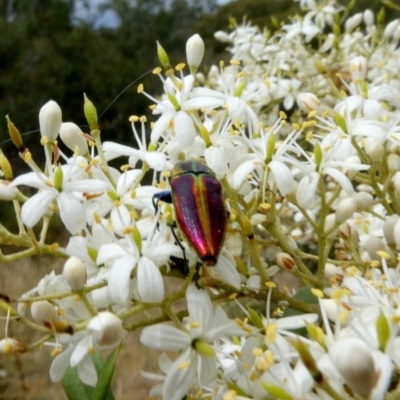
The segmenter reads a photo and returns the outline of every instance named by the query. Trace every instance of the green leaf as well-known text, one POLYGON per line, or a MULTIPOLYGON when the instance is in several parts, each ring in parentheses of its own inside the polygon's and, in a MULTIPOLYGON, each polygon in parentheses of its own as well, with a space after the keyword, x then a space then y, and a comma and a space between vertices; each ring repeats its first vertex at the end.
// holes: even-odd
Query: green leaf
POLYGON ((388 321, 385 315, 381 312, 376 322, 377 336, 378 337, 379 349, 383 352, 385 352, 387 344, 390 338, 391 334, 390 326, 388 321))
MULTIPOLYGON (((294 298, 308 304, 318 304, 318 298, 310 290, 314 287, 311 285, 306 285, 297 292, 293 297, 294 298)), ((303 312, 289 308, 288 308, 283 312, 283 317, 295 316, 303 314, 303 312)), ((307 337, 307 329, 303 328, 292 330, 292 331, 302 336, 307 337)))
POLYGON ((262 320, 259 315, 255 310, 250 307, 248 307, 249 316, 256 328, 260 329, 264 329, 264 324, 263 326, 262 320))
POLYGON ((338 113, 335 112, 334 114, 334 118, 337 125, 341 128, 343 132, 348 133, 345 118, 343 116, 338 113))
POLYGON ((104 365, 104 361, 99 351, 97 351, 95 352, 90 354, 91 359, 99 376, 100 372, 104 365))
POLYGON ((268 382, 260 381, 260 385, 273 396, 280 400, 293 400, 292 396, 288 393, 281 387, 277 385, 268 382))
POLYGON ((94 390, 95 389, 81 382, 77 373, 77 367, 71 368, 70 366, 65 373, 62 382, 63 387, 66 394, 69 400, 91 400, 94 390))
POLYGON ((110 387, 113 374, 115 369, 115 365, 117 357, 120 347, 120 345, 115 348, 106 361, 100 371, 97 384, 94 390, 93 396, 91 400, 114 400, 114 397, 110 387))

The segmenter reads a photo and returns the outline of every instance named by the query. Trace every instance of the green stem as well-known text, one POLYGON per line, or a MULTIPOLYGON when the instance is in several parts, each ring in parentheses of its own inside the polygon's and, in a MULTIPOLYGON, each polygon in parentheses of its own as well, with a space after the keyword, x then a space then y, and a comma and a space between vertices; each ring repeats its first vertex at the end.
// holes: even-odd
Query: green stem
POLYGON ((50 334, 43 337, 37 341, 29 345, 26 345, 26 350, 28 351, 33 350, 39 347, 44 343, 53 337, 53 335, 50 335, 50 334))
POLYGON ((13 200, 13 204, 15 212, 16 218, 18 225, 19 231, 19 235, 26 235, 26 231, 21 216, 21 208, 19 203, 17 199, 13 200))
MULTIPOLYGON (((71 292, 58 293, 54 293, 46 295, 33 297, 21 298, 16 299, 15 301, 19 303, 29 303, 44 300, 55 300, 64 298, 77 295, 76 294, 76 292, 75 292, 69 291, 71 292)), ((84 290, 85 293, 88 293, 92 291, 106 286, 107 282, 103 281, 94 285, 86 287, 84 290)))
POLYGON ((104 153, 102 147, 102 143, 100 137, 100 130, 96 129, 90 132, 95 141, 96 146, 102 166, 102 169, 105 174, 114 188, 116 188, 116 184, 110 172, 107 161, 105 158, 104 153))
POLYGON ((325 223, 329 208, 328 210, 325 195, 325 185, 323 177, 321 177, 318 184, 320 197, 321 201, 321 207, 319 225, 317 233, 318 233, 318 259, 317 282, 318 282, 317 287, 321 288, 323 287, 324 273, 327 256, 328 252, 326 250, 327 235, 325 233, 325 223))
POLYGON ((95 310, 93 306, 89 301, 84 290, 84 288, 82 291, 76 292, 87 309, 92 317, 96 316, 97 315, 97 311, 95 310))
POLYGON ((353 397, 351 397, 345 394, 340 394, 335 390, 331 387, 327 379, 324 376, 322 383, 318 383, 318 386, 326 392, 332 399, 337 400, 353 400, 353 397))

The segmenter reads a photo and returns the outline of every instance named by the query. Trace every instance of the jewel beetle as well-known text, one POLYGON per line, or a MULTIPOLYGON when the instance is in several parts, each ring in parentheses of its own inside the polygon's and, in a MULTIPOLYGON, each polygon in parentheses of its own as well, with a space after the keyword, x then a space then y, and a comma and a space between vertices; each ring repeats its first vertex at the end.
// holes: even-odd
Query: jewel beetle
POLYGON ((225 205, 222 185, 210 168, 198 161, 180 161, 172 168, 171 190, 158 193, 153 198, 153 203, 157 212, 159 200, 173 204, 175 212, 176 224, 183 237, 196 253, 203 264, 207 266, 215 266, 224 241, 228 219, 228 213, 225 205))

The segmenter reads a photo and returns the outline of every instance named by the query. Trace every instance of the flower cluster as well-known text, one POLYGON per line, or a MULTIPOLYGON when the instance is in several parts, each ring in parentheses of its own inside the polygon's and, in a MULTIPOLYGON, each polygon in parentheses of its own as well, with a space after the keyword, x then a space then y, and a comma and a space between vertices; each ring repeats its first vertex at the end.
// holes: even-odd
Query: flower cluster
POLYGON ((187 40, 187 63, 172 67, 166 51, 158 44, 157 51, 161 66, 153 71, 163 83, 164 92, 156 98, 139 85, 138 92, 152 101, 153 122, 149 125, 145 116, 130 116, 135 144, 131 146, 102 141, 95 107, 85 95, 84 111, 91 130, 86 134, 72 122, 62 122, 61 108, 51 100, 40 109, 39 122, 46 163, 42 170, 35 162, 13 123, 7 119, 11 138, 31 171, 14 179, 11 166, 1 152, 0 199, 14 203, 19 230, 18 237, 0 226, 1 243, 20 245, 24 250, 0 258, 4 262, 43 253, 66 259, 62 275, 52 272, 13 303, 0 299, 0 308, 9 316, 44 334, 38 342, 30 344, 5 336, 0 347, 3 353, 25 352, 43 345, 53 348, 50 375, 54 382, 62 379, 68 367, 76 367, 80 381, 95 387, 98 380, 92 354, 108 348, 118 348, 126 333, 143 327, 141 344, 161 350, 180 352, 174 361, 164 353, 159 360, 160 373, 142 372, 147 377, 159 381, 149 395, 167 400, 194 399, 384 399, 389 392, 398 397, 399 354, 400 207, 400 20, 385 23, 384 9, 376 16, 370 10, 357 14, 331 0, 299 0, 305 15, 294 17, 274 32, 260 30, 248 22, 233 23, 231 32, 215 32, 215 39, 226 42, 232 57, 230 63, 211 67, 207 75, 199 71, 205 48, 199 34, 187 40), (65 248, 47 242, 47 232, 53 214, 58 214, 71 235, 65 248), (166 290, 165 282, 171 277, 181 278, 175 290, 166 290), (63 154, 57 143, 59 138, 72 153, 63 154), (38 238, 32 228, 41 221, 43 226, 38 238), (22 185, 37 189, 27 198, 22 185), (109 160, 121 160, 119 169, 109 166, 109 160), (177 311, 177 304, 186 298, 186 307, 177 311))

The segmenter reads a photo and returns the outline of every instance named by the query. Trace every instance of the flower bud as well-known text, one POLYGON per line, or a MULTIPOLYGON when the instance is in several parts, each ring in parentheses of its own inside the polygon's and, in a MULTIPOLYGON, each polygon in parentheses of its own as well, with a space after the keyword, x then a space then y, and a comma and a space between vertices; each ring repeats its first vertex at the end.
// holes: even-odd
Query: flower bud
POLYGON ((171 75, 172 72, 173 74, 172 68, 170 64, 169 58, 167 53, 165 50, 157 40, 157 53, 159 61, 167 75, 171 75))
POLYGON ((203 73, 199 72, 197 72, 196 75, 196 79, 201 85, 205 85, 205 80, 206 82, 205 75, 203 73))
POLYGON ((86 282, 87 274, 85 264, 81 260, 76 257, 72 256, 65 262, 63 271, 63 275, 69 285, 73 291, 78 291, 84 288, 85 282, 86 282))
MULTIPOLYGON (((335 214, 330 214, 325 218, 324 231, 326 232, 330 231, 335 225, 335 214)), ((329 238, 331 239, 335 238, 337 231, 337 229, 335 229, 329 234, 329 238)))
POLYGON ((0 180, 0 200, 10 201, 15 199, 19 192, 18 190, 15 186, 11 186, 9 181, 0 180))
POLYGON ((204 55, 205 46, 203 41, 199 34, 195 34, 189 38, 186 44, 186 55, 190 72, 195 75, 204 55))
POLYGON ((400 171, 400 156, 396 154, 389 154, 387 158, 387 164, 390 171, 400 171))
POLYGON ((341 200, 337 207, 335 214, 335 219, 338 224, 341 224, 351 218, 355 211, 356 211, 357 205, 355 199, 351 197, 341 200))
POLYGON ((288 254, 283 252, 279 252, 281 253, 277 253, 275 257, 275 261, 279 268, 285 271, 288 271, 293 272, 297 270, 297 267, 295 262, 292 257, 288 254))
POLYGON ((382 144, 378 142, 374 141, 375 142, 369 142, 366 147, 366 152, 367 154, 373 162, 378 162, 382 161, 383 156, 384 152, 384 148, 382 144))
POLYGON ((394 228, 396 224, 399 219, 399 217, 397 214, 393 214, 386 219, 383 225, 383 230, 384 236, 388 245, 393 245, 396 243, 395 239, 394 228))
POLYGON ((297 103, 299 107, 302 111, 307 112, 307 113, 314 110, 318 110, 321 106, 321 103, 317 97, 312 93, 300 93, 297 97, 297 103))
POLYGON ((361 24, 361 23, 363 19, 363 14, 361 13, 357 13, 347 19, 345 23, 345 30, 347 31, 351 31, 361 24))
POLYGON ((98 120, 97 111, 93 103, 86 95, 86 93, 84 93, 84 114, 86 119, 89 124, 90 129, 91 131, 99 129, 98 128, 98 120))
POLYGON ((223 43, 228 42, 229 40, 229 36, 226 32, 222 31, 218 31, 214 33, 214 38, 219 41, 223 43))
POLYGON ((0 340, 0 353, 6 354, 23 353, 26 351, 26 347, 24 343, 16 339, 12 338, 7 338, 0 340))
POLYGON ((354 193, 354 198, 356 202, 357 208, 358 209, 362 211, 366 210, 372 205, 374 200, 373 196, 369 193, 362 191, 355 194, 354 193))
POLYGON ((8 115, 6 115, 7 125, 11 140, 16 147, 17 149, 20 153, 24 151, 25 149, 20 132, 19 131, 14 124, 10 119, 8 115))
POLYGON ((400 20, 398 19, 396 19, 387 24, 387 25, 384 30, 383 36, 387 38, 388 38, 392 37, 396 29, 399 25, 400 20))
POLYGON ((370 26, 374 24, 374 15, 372 11, 368 9, 364 11, 363 16, 364 22, 366 26, 370 26))
POLYGON ((332 278, 337 277, 343 279, 344 275, 343 269, 339 267, 329 263, 327 263, 325 264, 324 275, 327 280, 329 280, 332 278))
POLYGON ((379 371, 376 370, 373 357, 371 352, 365 344, 365 343, 358 339, 354 338, 345 338, 334 343, 329 350, 329 357, 349 387, 358 395, 364 398, 368 398, 379 377, 379 371))
POLYGON ((352 59, 350 65, 350 70, 353 82, 357 80, 364 80, 366 76, 367 72, 367 60, 364 56, 359 56, 352 59))
POLYGON ((87 328, 91 331, 92 335, 93 341, 100 346, 105 347, 114 347, 119 344, 123 336, 124 332, 122 325, 122 321, 116 316, 113 313, 106 311, 100 313, 89 321, 87 328))
POLYGON ((41 135, 47 138, 49 142, 53 143, 57 139, 62 122, 62 113, 61 109, 55 101, 51 100, 41 107, 39 114, 39 122, 41 135))
POLYGON ((78 155, 84 155, 88 153, 88 147, 87 140, 85 139, 81 130, 75 123, 71 122, 62 123, 60 130, 60 136, 62 141, 68 148, 74 152, 77 147, 79 150, 78 155))

